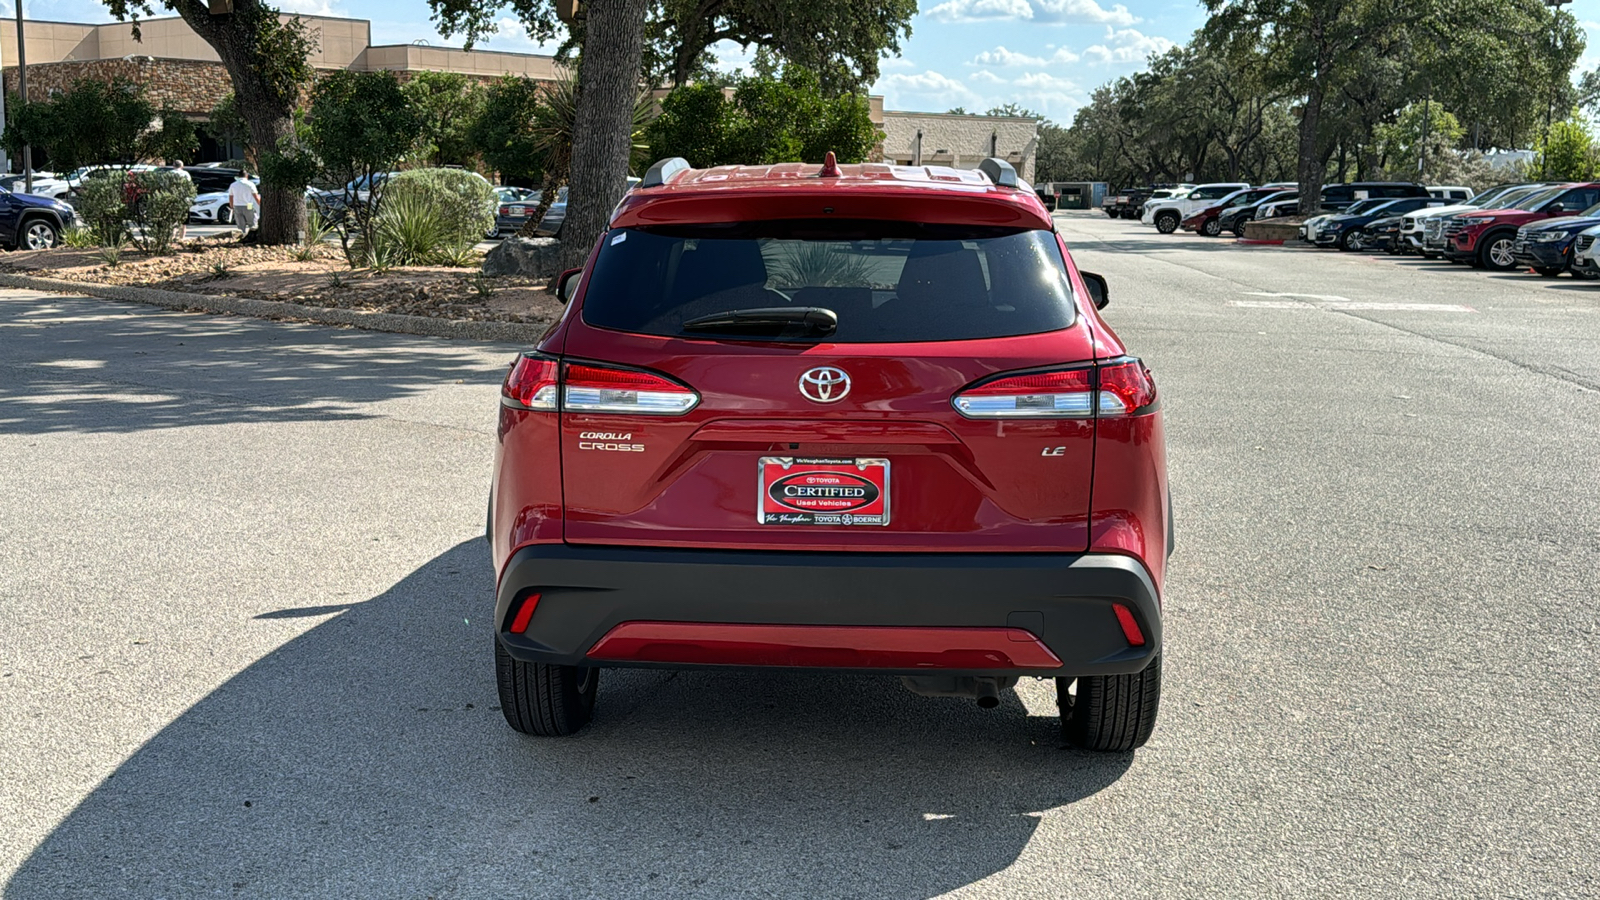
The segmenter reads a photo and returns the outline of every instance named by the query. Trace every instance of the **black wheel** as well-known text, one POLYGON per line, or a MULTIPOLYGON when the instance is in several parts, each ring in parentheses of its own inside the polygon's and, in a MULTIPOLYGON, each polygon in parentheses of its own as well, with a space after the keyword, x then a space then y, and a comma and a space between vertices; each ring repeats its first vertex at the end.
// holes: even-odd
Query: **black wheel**
POLYGON ((1557 277, 1565 270, 1561 267, 1535 267, 1534 271, 1541 276, 1546 277, 1557 277))
POLYGON ((1109 218, 1116 218, 1118 214, 1113 208, 1109 210, 1104 210, 1109 218))
POLYGON ((1070 689, 1075 679, 1057 678, 1058 703, 1062 712, 1061 720, 1064 740, 1071 745, 1085 750, 1125 752, 1139 748, 1147 742, 1153 730, 1158 711, 1161 687, 1161 658, 1158 654, 1142 672, 1128 675, 1086 676, 1077 678, 1075 697, 1070 689))
POLYGON ((1350 230, 1341 233, 1337 241, 1337 245, 1339 250, 1348 252, 1360 249, 1359 237, 1355 231, 1350 230))
POLYGON ((59 243, 60 237, 59 230, 55 224, 49 220, 40 216, 24 221, 17 236, 17 247, 21 250, 45 250, 53 248, 59 243))
POLYGON ((1215 237, 1220 235, 1222 228, 1221 223, 1219 218, 1212 218, 1206 220, 1202 225, 1200 230, 1203 235, 1210 237, 1215 237))
POLYGON ((563 666, 521 662, 511 657, 497 639, 495 649, 498 691, 504 716, 511 728, 523 733, 545 736, 564 736, 577 733, 592 720, 599 670, 594 667, 563 666))
POLYGON ((217 219, 219 224, 232 224, 234 220, 234 214, 231 206, 223 205, 219 211, 217 219))
POLYGON ((1179 224, 1179 218, 1177 214, 1172 212, 1162 212, 1155 217, 1155 224, 1159 232, 1163 234, 1170 234, 1176 231, 1179 224))
POLYGON ((1514 241, 1514 232, 1501 232, 1489 235, 1480 242, 1477 258, 1480 265, 1486 268, 1499 271, 1506 271, 1516 268, 1516 262, 1512 253, 1514 241))
POLYGON ((1236 237, 1241 238, 1245 237, 1245 226, 1248 222, 1253 220, 1253 217, 1247 216, 1241 216, 1233 222, 1232 231, 1236 237))

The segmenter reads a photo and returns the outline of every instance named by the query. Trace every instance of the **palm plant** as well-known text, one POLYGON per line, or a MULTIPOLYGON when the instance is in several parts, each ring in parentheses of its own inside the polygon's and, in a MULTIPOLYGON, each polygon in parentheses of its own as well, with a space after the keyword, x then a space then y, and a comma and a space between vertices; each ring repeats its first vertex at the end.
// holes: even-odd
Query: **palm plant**
MULTIPOLYGON (((529 131, 532 148, 542 171, 539 204, 518 232, 523 236, 533 236, 556 199, 559 190, 569 182, 572 157, 572 145, 579 87, 575 73, 570 71, 544 89, 542 101, 535 109, 529 131)), ((650 92, 640 92, 634 105, 631 138, 635 162, 649 149, 643 140, 645 128, 653 114, 655 104, 650 92)))

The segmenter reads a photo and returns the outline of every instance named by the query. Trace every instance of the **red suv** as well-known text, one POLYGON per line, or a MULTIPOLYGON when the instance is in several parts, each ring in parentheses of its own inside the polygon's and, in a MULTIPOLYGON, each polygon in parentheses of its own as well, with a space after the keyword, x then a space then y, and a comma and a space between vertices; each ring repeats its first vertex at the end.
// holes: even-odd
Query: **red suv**
POLYGON ((1600 203, 1600 183, 1556 185, 1530 195, 1512 208, 1477 210, 1461 213, 1448 222, 1444 229, 1446 244, 1444 255, 1450 260, 1496 270, 1507 270, 1519 267, 1515 252, 1518 231, 1521 226, 1560 216, 1572 216, 1600 203))
POLYGON ((1003 160, 986 160, 978 171, 871 164, 838 166, 828 162, 693 170, 679 158, 658 163, 621 202, 584 268, 560 276, 566 313, 535 348, 517 358, 504 382, 488 528, 498 575, 496 663, 503 712, 515 730, 542 735, 572 734, 590 721, 602 667, 789 667, 897 675, 921 695, 970 697, 991 708, 1019 676, 1056 677, 1065 740, 1079 747, 1127 752, 1148 740, 1160 693, 1161 587, 1171 539, 1162 418, 1152 375, 1100 318, 1105 280, 1078 271, 1039 199, 1003 160))

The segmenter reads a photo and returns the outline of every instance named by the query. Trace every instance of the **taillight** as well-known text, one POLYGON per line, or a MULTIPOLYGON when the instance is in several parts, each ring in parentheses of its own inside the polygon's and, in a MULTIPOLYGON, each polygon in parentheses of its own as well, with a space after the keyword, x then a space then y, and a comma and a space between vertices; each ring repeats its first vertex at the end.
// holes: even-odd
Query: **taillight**
POLYGON ((664 376, 644 371, 606 367, 589 364, 572 363, 566 366, 564 381, 563 404, 566 411, 654 415, 681 415, 693 409, 699 402, 699 395, 690 388, 664 376))
POLYGON ((1144 411, 1156 402, 1157 397, 1155 384, 1147 367, 1139 359, 1126 358, 1099 367, 1099 416, 1131 415, 1144 411))
POLYGON ((1156 402, 1156 388, 1147 368, 1138 359, 1124 358, 1095 368, 1087 367, 1001 376, 964 389, 953 398, 953 405, 961 415, 971 418, 1079 418, 1121 416, 1144 412, 1156 402))
POLYGON ((970 418, 1071 417, 1089 417, 1093 415, 1092 368, 1078 368, 1048 372, 1040 372, 1000 377, 968 388, 957 394, 953 401, 956 411, 970 418))
POLYGON ((537 354, 524 354, 517 359, 507 376, 502 389, 502 396, 529 409, 551 411, 558 409, 558 380, 559 364, 556 359, 537 354))
POLYGON ((510 210, 509 206, 505 205, 501 205, 499 208, 499 216, 510 216, 510 210))

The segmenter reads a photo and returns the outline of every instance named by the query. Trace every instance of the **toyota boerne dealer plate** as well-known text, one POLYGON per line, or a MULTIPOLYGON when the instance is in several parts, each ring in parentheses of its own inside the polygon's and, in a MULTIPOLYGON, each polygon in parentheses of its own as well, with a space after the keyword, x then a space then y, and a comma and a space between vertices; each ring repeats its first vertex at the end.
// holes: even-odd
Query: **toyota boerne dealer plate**
POLYGON ((768 525, 885 526, 890 522, 889 489, 889 460, 879 458, 822 458, 764 457, 759 460, 759 493, 758 523, 768 525))

